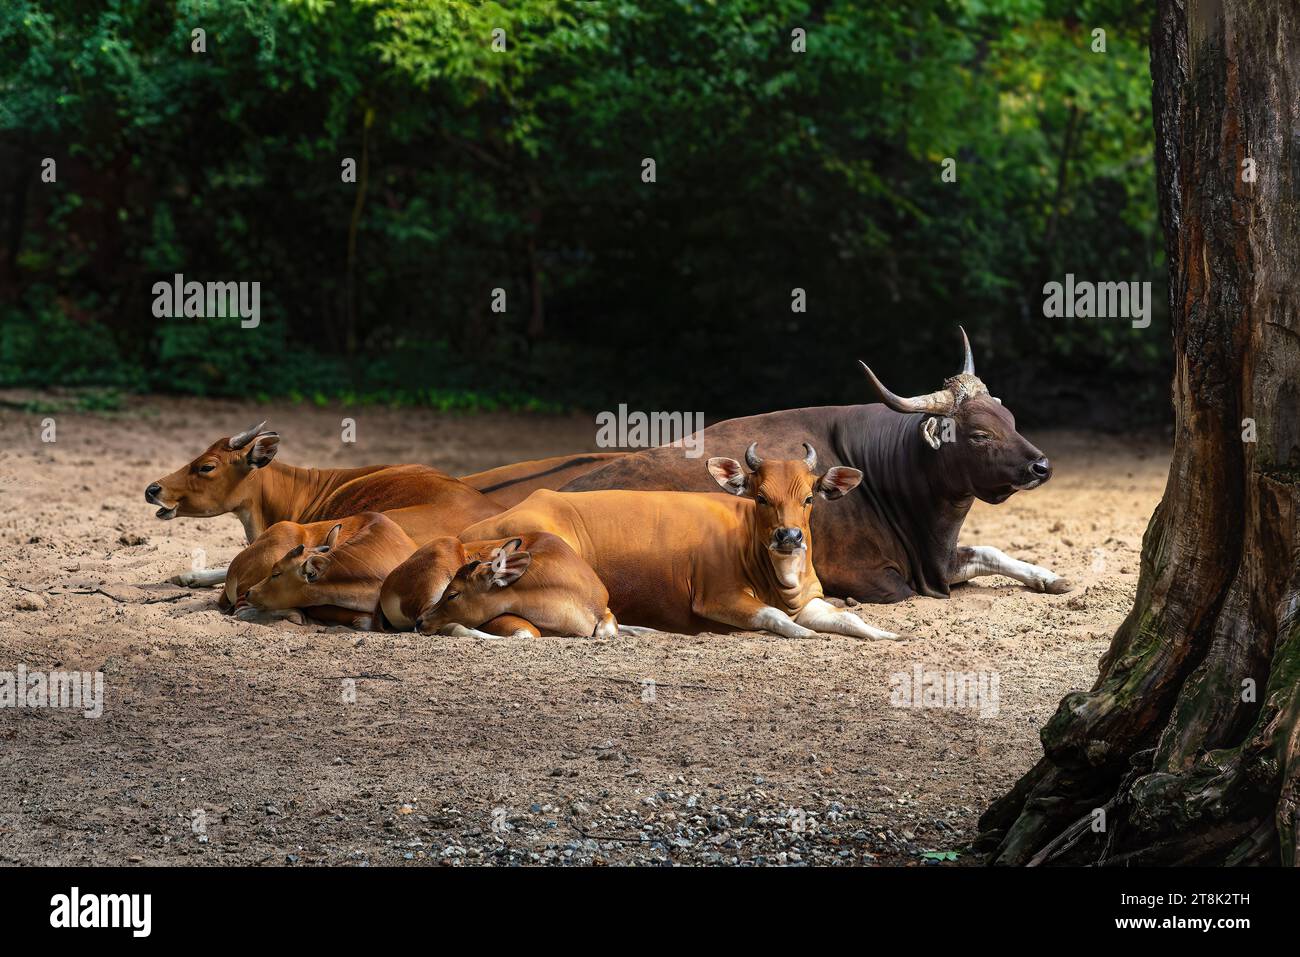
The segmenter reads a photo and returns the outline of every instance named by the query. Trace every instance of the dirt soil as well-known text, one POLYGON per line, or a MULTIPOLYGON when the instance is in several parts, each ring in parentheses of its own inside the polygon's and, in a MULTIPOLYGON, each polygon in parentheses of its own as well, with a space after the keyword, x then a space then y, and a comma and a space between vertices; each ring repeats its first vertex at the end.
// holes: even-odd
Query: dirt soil
POLYGON ((0 413, 0 671, 103 671, 106 707, 98 720, 67 709, 0 708, 0 864, 481 864, 542 863, 886 864, 967 861, 978 814, 1041 755, 1038 731, 1065 692, 1092 684, 1097 662, 1134 596, 1142 532, 1163 488, 1169 455, 1163 440, 1068 432, 1030 434, 1057 465, 1053 481, 995 508, 977 503, 962 533, 963 543, 992 545, 1074 579, 1075 593, 1048 597, 995 577, 955 589, 953 597, 858 608, 870 623, 921 636, 907 643, 869 643, 844 637, 799 641, 761 634, 484 641, 361 633, 335 627, 245 624, 218 612, 215 590, 184 590, 165 582, 203 549, 208 565, 225 564, 243 545, 236 518, 156 520, 142 496, 146 484, 190 460, 212 441, 265 418, 282 434, 282 460, 325 467, 425 461, 458 475, 517 460, 593 447, 592 419, 326 408, 148 397, 110 414, 16 408, 12 393, 0 413), (997 675, 996 715, 965 707, 891 707, 891 675, 927 671, 997 675), (342 416, 356 418, 357 443, 340 442, 342 416), (41 441, 47 418, 54 418, 56 442, 41 441))

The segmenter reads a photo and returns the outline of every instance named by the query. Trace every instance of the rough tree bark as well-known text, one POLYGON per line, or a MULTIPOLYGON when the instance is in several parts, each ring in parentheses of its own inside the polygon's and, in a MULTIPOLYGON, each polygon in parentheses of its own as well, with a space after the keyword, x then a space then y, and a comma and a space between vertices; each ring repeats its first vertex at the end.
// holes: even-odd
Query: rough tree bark
POLYGON ((1270 0, 1160 0, 1151 41, 1158 187, 1170 274, 1176 432, 1168 485, 1145 535, 1136 604, 1114 637, 1091 692, 1068 694, 1041 733, 1045 756, 1013 789, 983 814, 980 845, 995 863, 1211 864, 1296 863, 1300 820, 1300 295, 1300 6, 1270 0))

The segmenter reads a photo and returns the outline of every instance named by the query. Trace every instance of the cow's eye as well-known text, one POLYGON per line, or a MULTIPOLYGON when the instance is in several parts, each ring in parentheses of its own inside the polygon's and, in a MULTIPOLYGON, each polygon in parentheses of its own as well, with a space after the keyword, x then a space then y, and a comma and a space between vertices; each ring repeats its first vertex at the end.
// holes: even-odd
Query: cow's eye
POLYGON ((762 493, 757 493, 755 497, 757 504, 765 506, 769 504, 767 499, 762 493))
POLYGON ((280 577, 281 573, 282 572, 276 571, 269 576, 273 579, 280 577))
POLYGON ((459 597, 460 593, 458 592, 451 592, 446 595, 444 600, 449 601, 453 600, 459 597))
POLYGON ((982 431, 974 431, 970 434, 970 438, 977 441, 983 441, 987 440, 991 437, 989 433, 982 431))
POLYGON ((804 503, 803 501, 804 506, 810 506, 813 502, 813 497, 814 496, 810 495, 805 498, 804 503))
POLYGON ((215 465, 210 464, 206 464, 199 467, 198 472, 204 474, 211 472, 215 469, 215 465))

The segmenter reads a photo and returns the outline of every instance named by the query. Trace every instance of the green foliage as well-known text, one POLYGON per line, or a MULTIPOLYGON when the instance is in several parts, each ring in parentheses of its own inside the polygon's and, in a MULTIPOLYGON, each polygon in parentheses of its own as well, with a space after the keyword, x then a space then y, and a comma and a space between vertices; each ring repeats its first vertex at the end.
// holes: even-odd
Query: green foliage
POLYGON ((898 390, 927 391, 953 370, 956 323, 973 332, 982 369, 1004 396, 1049 368, 1054 382, 1103 370, 1146 384, 1152 408, 1162 407, 1166 375, 1162 242, 1155 205, 1146 38, 1152 4, 1102 0, 895 0, 877 3, 787 0, 512 0, 511 4, 462 0, 102 0, 11 0, 0 11, 0 168, 22 170, 0 206, 0 301, 13 302, 0 343, 0 383, 84 382, 215 395, 368 395, 458 407, 632 403, 725 412, 865 398, 846 351, 866 356, 898 390), (1043 319, 1041 285, 1068 272, 1097 280, 1153 280, 1160 311, 1145 332, 1121 322, 1043 319), (154 318, 151 285, 180 271, 187 279, 261 281, 262 325, 245 331, 234 321, 154 318), (39 182, 40 160, 58 160, 58 184, 39 182), (808 313, 790 312, 792 288, 807 290, 808 313), (357 161, 358 183, 341 181, 343 159, 357 161), (191 52, 193 28, 206 30, 207 53, 191 52), (656 160, 657 183, 641 182, 643 158, 656 160), (507 291, 506 314, 488 308, 496 287, 507 291), (939 179, 945 157, 957 160, 957 182, 939 179), (1091 50, 1093 27, 1106 29, 1106 53, 1091 50), (807 31, 807 53, 792 52, 793 29, 807 31), (505 53, 492 48, 495 29, 505 30, 505 53))

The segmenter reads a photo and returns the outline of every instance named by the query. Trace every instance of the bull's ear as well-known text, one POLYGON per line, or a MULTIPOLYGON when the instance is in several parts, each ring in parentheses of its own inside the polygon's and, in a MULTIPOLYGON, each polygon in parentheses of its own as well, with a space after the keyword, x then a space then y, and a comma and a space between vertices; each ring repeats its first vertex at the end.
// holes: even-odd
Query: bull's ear
POLYGON ((942 444, 941 440, 940 431, 943 419, 939 416, 927 416, 923 421, 921 427, 921 434, 924 441, 934 450, 938 450, 942 444))
POLYGON ((744 494, 748 485, 747 475, 739 462, 734 459, 723 457, 714 457, 709 459, 707 465, 711 474, 723 490, 739 496, 744 494))
POLYGON ((303 577, 307 582, 316 582, 325 572, 331 559, 327 553, 313 553, 301 564, 303 577))
POLYGON ((250 467, 255 469, 264 467, 270 463, 278 451, 279 437, 278 433, 272 432, 267 432, 259 435, 254 439, 246 455, 246 461, 250 467))
POLYGON ((840 466, 836 466, 829 469, 819 478, 818 489, 827 500, 833 500, 841 497, 856 488, 860 483, 863 477, 863 472, 855 468, 840 466))
POLYGON ((499 551, 491 564, 492 584, 498 587, 506 587, 511 585, 523 575, 531 563, 531 554, 526 551, 513 551, 509 552, 499 551))

